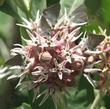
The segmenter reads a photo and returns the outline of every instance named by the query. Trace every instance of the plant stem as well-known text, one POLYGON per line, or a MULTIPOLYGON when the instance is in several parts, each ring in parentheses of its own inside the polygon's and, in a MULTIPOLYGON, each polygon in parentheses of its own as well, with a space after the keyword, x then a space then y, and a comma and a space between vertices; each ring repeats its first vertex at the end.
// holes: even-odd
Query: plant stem
POLYGON ((64 97, 64 93, 63 92, 61 93, 60 91, 59 95, 58 95, 60 100, 58 104, 58 109, 67 109, 67 105, 66 105, 64 97))
POLYGON ((101 91, 98 91, 96 96, 93 102, 93 104, 92 104, 90 109, 97 109, 97 108, 100 103, 102 96, 101 91))

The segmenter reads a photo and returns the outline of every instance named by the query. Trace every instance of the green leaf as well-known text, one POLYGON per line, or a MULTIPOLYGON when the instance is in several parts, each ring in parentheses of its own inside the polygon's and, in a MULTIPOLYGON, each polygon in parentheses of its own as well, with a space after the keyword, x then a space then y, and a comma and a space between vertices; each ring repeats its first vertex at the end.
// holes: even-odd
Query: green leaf
POLYGON ((31 5, 32 0, 23 0, 25 6, 28 11, 30 11, 31 5))
POLYGON ((26 41, 22 39, 27 39, 28 41, 29 37, 25 28, 21 27, 20 28, 20 33, 22 40, 22 44, 25 45, 26 43, 26 41))
POLYGON ((26 17, 24 18, 28 17, 26 18, 31 18, 30 12, 31 4, 31 0, 19 0, 21 1, 17 0, 12 0, 8 1, 10 0, 5 0, 4 4, 0 7, 0 11, 1 10, 6 13, 14 17, 19 20, 21 16, 22 17, 26 17))
POLYGON ((75 23, 83 23, 87 22, 88 18, 86 11, 86 6, 84 4, 84 0, 67 0, 69 1, 65 0, 61 0, 60 3, 61 7, 60 14, 63 15, 66 11, 67 13, 67 15, 72 18, 71 20, 75 23))
MULTIPOLYGON (((18 5, 19 9, 20 10, 25 14, 27 18, 31 18, 30 13, 30 0, 27 0, 27 2, 25 1, 24 3, 24 0, 22 0, 18 1, 20 0, 14 0, 14 1, 17 7, 18 5)), ((18 13, 20 17, 23 17, 20 11, 19 13, 18 13)))
POLYGON ((22 103, 22 105, 14 109, 32 109, 31 105, 30 105, 26 103, 22 103))
POLYGON ((67 107, 69 107, 66 109, 75 109, 73 108, 78 109, 90 109, 90 105, 91 105, 94 99, 94 92, 93 88, 88 82, 84 76, 80 76, 82 77, 78 77, 77 80, 76 86, 73 88, 68 90, 68 94, 66 94, 67 103, 67 107))
POLYGON ((2 42, 4 41, 0 39, 0 48, 1 46, 0 50, 0 54, 5 61, 8 59, 9 59, 10 55, 9 57, 9 52, 8 48, 4 42, 2 42))
POLYGON ((17 12, 17 7, 13 1, 13 0, 8 1, 10 0, 5 0, 4 4, 1 6, 0 7, 0 11, 4 11, 3 12, 12 16, 18 20, 20 20, 20 18, 17 12))
POLYGON ((46 4, 46 0, 31 0, 31 11, 30 9, 33 20, 34 18, 35 20, 36 16, 38 10, 41 12, 43 12, 44 8, 45 10, 47 6, 46 4))
POLYGON ((65 8, 69 14, 70 16, 71 14, 71 13, 81 5, 84 3, 84 0, 60 0, 61 10, 62 15, 65 11, 65 8))
POLYGON ((105 1, 102 0, 102 7, 101 8, 103 9, 102 13, 104 20, 106 23, 110 23, 110 12, 109 14, 110 10, 110 0, 103 0, 105 1))
POLYGON ((108 109, 104 106, 100 106, 102 107, 99 109, 108 109))

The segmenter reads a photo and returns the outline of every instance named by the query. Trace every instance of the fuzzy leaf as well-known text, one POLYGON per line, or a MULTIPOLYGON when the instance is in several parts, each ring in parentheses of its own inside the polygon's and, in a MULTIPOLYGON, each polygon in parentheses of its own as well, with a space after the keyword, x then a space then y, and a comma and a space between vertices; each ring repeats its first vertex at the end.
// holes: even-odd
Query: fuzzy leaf
POLYGON ((91 105, 94 99, 94 91, 92 85, 91 86, 89 82, 88 84, 88 82, 82 75, 79 79, 79 77, 77 78, 78 80, 77 87, 72 88, 74 89, 68 90, 68 94, 66 95, 65 93, 68 102, 67 106, 68 108, 66 109, 75 109, 73 108, 78 109, 90 109, 90 105, 91 105))
POLYGON ((31 8, 30 12, 31 10, 31 14, 33 17, 34 20, 36 17, 37 11, 40 10, 40 12, 43 12, 44 9, 46 9, 46 0, 31 0, 31 8))
POLYGON ((61 12, 60 13, 62 16, 65 12, 66 11, 68 15, 72 18, 71 20, 75 23, 83 23, 87 22, 88 19, 86 11, 86 8, 84 4, 84 0, 67 0, 69 1, 65 0, 61 0, 60 2, 61 8, 61 12))
POLYGON ((12 16, 18 20, 20 20, 20 18, 17 12, 17 8, 13 0, 8 1, 10 0, 5 0, 4 4, 1 6, 0 5, 0 10, 7 14, 11 15, 12 16))
POLYGON ((60 0, 61 10, 62 15, 65 11, 66 8, 67 12, 67 14, 68 12, 70 16, 74 10, 75 12, 75 8, 76 9, 85 2, 83 1, 85 0, 60 0))
POLYGON ((19 11, 18 12, 19 16, 22 17, 22 14, 21 13, 24 13, 28 19, 29 18, 31 17, 29 12, 30 8, 30 0, 26 0, 29 2, 24 2, 24 0, 19 0, 21 1, 17 0, 14 0, 15 3, 18 8, 19 11), (26 3, 27 3, 27 4, 26 5, 26 3), (20 11, 21 9, 21 12, 20 11))
POLYGON ((22 105, 14 109, 32 109, 31 105, 30 105, 26 103, 22 103, 22 105))
POLYGON ((29 19, 30 18, 34 18, 35 20, 36 16, 37 10, 40 10, 42 12, 46 7, 46 0, 19 0, 21 1, 17 0, 12 0, 8 1, 10 0, 5 0, 4 5, 1 0, 1 4, 0 9, 1 10, 6 13, 8 13, 8 14, 13 16, 14 17, 19 20, 20 19, 21 21, 20 17, 24 17, 29 19))
POLYGON ((31 7, 31 1, 33 0, 23 0, 24 3, 27 10, 30 11, 31 7))
MULTIPOLYGON (((29 39, 28 35, 25 28, 21 27, 20 28, 20 35, 24 38, 29 39)), ((25 44, 27 43, 23 40, 22 39, 22 44, 26 45, 25 44)))
POLYGON ((9 52, 8 48, 4 42, 0 39, 0 48, 1 46, 0 50, 0 54, 2 57, 3 58, 6 60, 7 59, 9 59, 10 55, 9 57, 9 52))

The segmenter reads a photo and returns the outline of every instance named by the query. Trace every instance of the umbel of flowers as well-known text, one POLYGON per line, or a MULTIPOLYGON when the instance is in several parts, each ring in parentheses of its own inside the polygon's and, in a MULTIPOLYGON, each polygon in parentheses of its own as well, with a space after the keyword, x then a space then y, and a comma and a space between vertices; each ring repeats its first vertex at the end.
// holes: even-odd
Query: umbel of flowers
POLYGON ((22 75, 28 75, 32 76, 33 84, 40 85, 38 84, 43 84, 47 85, 50 90, 61 90, 66 87, 69 86, 73 86, 74 82, 74 77, 78 74, 80 73, 84 66, 86 58, 83 54, 83 48, 81 47, 81 43, 78 44, 77 45, 75 41, 84 33, 80 33, 80 25, 86 24, 84 23, 86 22, 77 23, 73 22, 74 16, 73 18, 69 16, 68 15, 68 14, 65 9, 65 11, 64 15, 58 18, 56 22, 51 21, 45 14, 46 12, 42 15, 39 14, 39 10, 37 13, 37 16, 35 21, 30 20, 30 21, 27 20, 23 18, 24 22, 24 24, 18 24, 18 25, 25 27, 27 32, 30 39, 29 40, 25 39, 24 40, 26 41, 26 45, 22 45, 16 44, 14 45, 18 46, 11 50, 12 54, 14 55, 19 54, 23 57, 24 63, 24 64, 21 68, 23 72, 20 73, 20 77, 24 76, 22 75))
POLYGON ((109 93, 110 95, 110 37, 106 35, 106 30, 103 30, 99 27, 100 32, 99 32, 98 36, 101 36, 99 37, 100 39, 98 40, 101 40, 102 37, 102 40, 97 46, 94 51, 94 53, 91 53, 90 57, 88 58, 91 58, 91 64, 89 63, 90 68, 92 66, 93 69, 92 68, 93 72, 91 71, 90 70, 89 74, 96 75, 99 77, 97 79, 93 79, 92 77, 93 83, 94 84, 96 88, 100 89, 102 92, 106 94, 107 93, 109 93), (93 70, 94 68, 96 70, 93 70))
POLYGON ((18 66, 13 66, 9 69, 19 69, 19 72, 12 74, 8 79, 15 77, 19 77, 20 78, 19 82, 17 86, 21 85, 25 85, 27 89, 33 89, 35 93, 35 98, 40 96, 45 93, 44 99, 43 102, 47 99, 50 94, 54 100, 54 96, 57 92, 65 90, 68 87, 72 87, 74 84, 76 75, 81 74, 79 73, 84 73, 84 76, 88 79, 91 84, 96 84, 97 81, 99 85, 100 84, 104 83, 104 81, 106 77, 102 72, 108 72, 110 67, 109 62, 109 49, 108 38, 106 43, 106 39, 102 33, 102 35, 90 34, 86 37, 85 38, 86 34, 80 32, 80 26, 86 24, 87 17, 85 13, 80 10, 81 7, 78 7, 71 15, 65 10, 64 14, 60 15, 60 8, 56 5, 51 7, 46 10, 45 9, 42 15, 38 10, 37 15, 35 20, 27 20, 23 18, 23 24, 18 24, 18 25, 23 27, 26 31, 28 34, 29 39, 25 39, 22 37, 25 42, 26 42, 25 45, 15 44, 15 48, 11 50, 12 55, 21 55, 21 56, 23 60, 23 64, 18 66), (93 80, 90 76, 91 73, 95 73, 98 72, 99 74, 100 79, 99 81, 93 80), (45 85, 47 87, 45 91, 40 94, 39 93, 40 87, 41 85, 45 85), (56 14, 53 10, 51 9, 58 9, 56 14), (83 36, 82 40, 80 37, 82 37, 83 36), (104 63, 105 61, 106 65, 104 63))

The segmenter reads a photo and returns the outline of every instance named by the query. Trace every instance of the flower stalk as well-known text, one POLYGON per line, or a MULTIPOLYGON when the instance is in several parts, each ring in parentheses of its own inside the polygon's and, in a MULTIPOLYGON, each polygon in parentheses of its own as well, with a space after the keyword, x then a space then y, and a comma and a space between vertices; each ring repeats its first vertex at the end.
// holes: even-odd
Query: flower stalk
POLYGON ((98 90, 95 98, 90 108, 91 109, 99 109, 100 107, 100 103, 103 96, 101 95, 103 95, 101 91, 99 90, 98 90))

